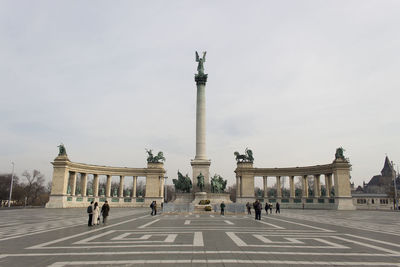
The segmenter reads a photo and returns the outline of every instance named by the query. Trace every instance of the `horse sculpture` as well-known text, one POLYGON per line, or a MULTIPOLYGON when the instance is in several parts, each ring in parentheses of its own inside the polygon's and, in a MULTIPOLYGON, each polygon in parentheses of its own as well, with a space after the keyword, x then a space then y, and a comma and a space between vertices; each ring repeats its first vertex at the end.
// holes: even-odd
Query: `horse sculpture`
POLYGON ((241 154, 238 152, 234 152, 234 154, 236 157, 236 161, 239 162, 253 162, 254 160, 252 150, 251 150, 247 148, 246 147, 245 154, 241 154))
POLYGON ((214 177, 211 178, 211 192, 214 193, 220 193, 224 192, 225 188, 226 188, 227 180, 225 180, 219 175, 215 174, 214 177))
POLYGON ((146 151, 148 154, 147 162, 150 163, 156 163, 165 162, 165 157, 163 156, 163 152, 160 151, 156 156, 154 156, 151 149, 149 150, 146 149, 146 151))
POLYGON ((190 189, 192 188, 192 183, 190 178, 187 173, 186 176, 183 176, 178 170, 178 179, 173 179, 173 183, 175 186, 176 191, 187 192, 185 193, 190 193, 190 189))

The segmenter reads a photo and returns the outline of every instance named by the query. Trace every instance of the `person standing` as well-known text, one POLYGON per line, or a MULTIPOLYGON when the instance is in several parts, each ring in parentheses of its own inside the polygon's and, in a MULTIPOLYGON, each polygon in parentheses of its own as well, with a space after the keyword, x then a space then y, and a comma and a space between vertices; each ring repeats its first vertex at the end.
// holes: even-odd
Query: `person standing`
POLYGON ((269 204, 270 214, 272 214, 272 209, 273 207, 272 203, 269 204))
POLYGON ((89 217, 88 220, 88 226, 92 226, 93 210, 93 202, 92 200, 90 204, 87 208, 87 212, 89 217))
POLYGON ((110 208, 108 202, 109 201, 105 201, 105 203, 103 205, 101 209, 101 213, 103 217, 103 224, 106 224, 107 222, 107 218, 109 215, 110 208))
POLYGON ((257 220, 261 220, 261 202, 260 204, 259 200, 256 200, 253 205, 253 206, 255 210, 255 219, 257 220))
POLYGON ((268 202, 266 202, 265 207, 266 214, 268 215, 269 206, 268 202))
POLYGON ((276 213, 279 213, 280 215, 280 205, 278 201, 276 204, 276 213))
POLYGON ((96 202, 94 203, 93 212, 92 225, 97 225, 99 224, 98 220, 99 222, 99 218, 100 210, 98 204, 98 202, 96 202))
POLYGON ((224 213, 225 205, 223 200, 222 203, 220 205, 221 211, 221 215, 225 216, 224 215, 224 213))
POLYGON ((249 215, 251 215, 251 206, 249 202, 247 202, 246 206, 248 214, 249 215))

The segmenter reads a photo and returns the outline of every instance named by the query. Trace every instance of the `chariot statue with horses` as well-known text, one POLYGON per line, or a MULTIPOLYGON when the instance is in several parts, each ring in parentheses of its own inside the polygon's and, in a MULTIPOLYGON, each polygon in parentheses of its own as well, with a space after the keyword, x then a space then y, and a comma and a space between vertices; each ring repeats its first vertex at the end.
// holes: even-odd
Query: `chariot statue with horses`
POLYGON ((148 152, 147 162, 150 163, 156 163, 165 162, 165 157, 163 156, 163 152, 160 151, 156 156, 154 156, 151 149, 149 150, 146 149, 147 154, 148 152))
POLYGON ((251 150, 247 148, 246 149, 244 154, 240 154, 238 151, 234 152, 234 154, 236 157, 236 161, 239 162, 252 162, 254 161, 253 154, 252 150, 251 150))

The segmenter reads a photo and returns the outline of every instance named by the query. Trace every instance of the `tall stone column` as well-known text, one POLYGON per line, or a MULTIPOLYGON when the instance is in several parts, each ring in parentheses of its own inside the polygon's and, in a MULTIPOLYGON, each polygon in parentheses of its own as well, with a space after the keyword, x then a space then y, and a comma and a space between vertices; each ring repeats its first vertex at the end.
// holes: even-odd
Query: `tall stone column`
POLYGON ((74 196, 75 196, 76 188, 76 172, 70 172, 70 179, 71 195, 74 196))
POLYGON ((159 177, 160 181, 159 196, 163 198, 164 198, 164 177, 162 176, 159 177))
POLYGON ((304 175, 302 181, 302 198, 308 198, 308 175, 304 175))
POLYGON ((236 197, 240 197, 241 195, 241 185, 240 176, 237 175, 236 178, 236 197))
POLYGON ((321 196, 320 191, 320 175, 318 174, 319 175, 314 175, 314 196, 315 198, 319 198, 321 196))
POLYGON ((281 176, 276 176, 276 185, 277 197, 278 199, 282 197, 281 182, 281 176))
POLYGON ((196 61, 199 62, 198 69, 198 73, 195 75, 195 79, 197 87, 196 114, 196 154, 194 160, 191 161, 191 163, 193 174, 193 183, 194 187, 197 187, 197 178, 201 173, 204 177, 206 188, 209 187, 210 181, 209 169, 211 162, 206 155, 206 100, 205 89, 208 75, 204 73, 204 68, 203 64, 205 61, 205 53, 203 53, 203 58, 200 58, 196 51, 196 61))
POLYGON ((133 176, 133 187, 132 191, 133 189, 132 196, 134 198, 136 198, 136 192, 137 180, 137 176, 133 176))
POLYGON ((326 197, 329 197, 330 199, 331 195, 332 177, 332 174, 325 174, 325 183, 326 193, 326 197))
POLYGON ((268 197, 267 186, 267 181, 268 177, 267 176, 263 176, 263 186, 264 194, 264 198, 267 198, 268 197))
POLYGON ((107 175, 106 186, 106 197, 111 197, 111 175, 107 175))
POLYGON ((81 173, 81 194, 82 196, 86 196, 87 194, 87 174, 85 173, 81 173))
POLYGON ((336 158, 333 163, 333 168, 335 195, 335 204, 338 210, 354 210, 355 208, 352 201, 350 181, 350 168, 351 166, 348 161, 344 158, 336 158))
POLYGON ((98 196, 99 186, 99 178, 97 174, 93 174, 94 178, 93 179, 93 196, 96 197, 98 196))
POLYGON ((118 195, 120 197, 124 197, 123 193, 125 192, 123 192, 124 186, 124 176, 120 176, 119 192, 118 195))
POLYGON ((294 176, 289 176, 290 192, 290 198, 295 198, 295 191, 294 180, 294 176))

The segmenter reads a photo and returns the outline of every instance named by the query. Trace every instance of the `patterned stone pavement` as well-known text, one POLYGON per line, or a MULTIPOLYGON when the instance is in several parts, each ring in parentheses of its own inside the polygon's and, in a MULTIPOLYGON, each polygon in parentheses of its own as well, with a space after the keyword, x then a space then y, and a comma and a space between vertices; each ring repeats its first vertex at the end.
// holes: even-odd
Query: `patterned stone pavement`
POLYGON ((400 213, 371 211, 282 210, 281 214, 263 214, 261 222, 254 220, 253 216, 246 215, 192 214, 173 215, 165 214, 150 217, 148 209, 125 209, 112 209, 109 224, 87 228, 87 217, 84 209, 41 209, 19 210, 0 210, 0 266, 138 266, 277 266, 400 266, 400 213))

